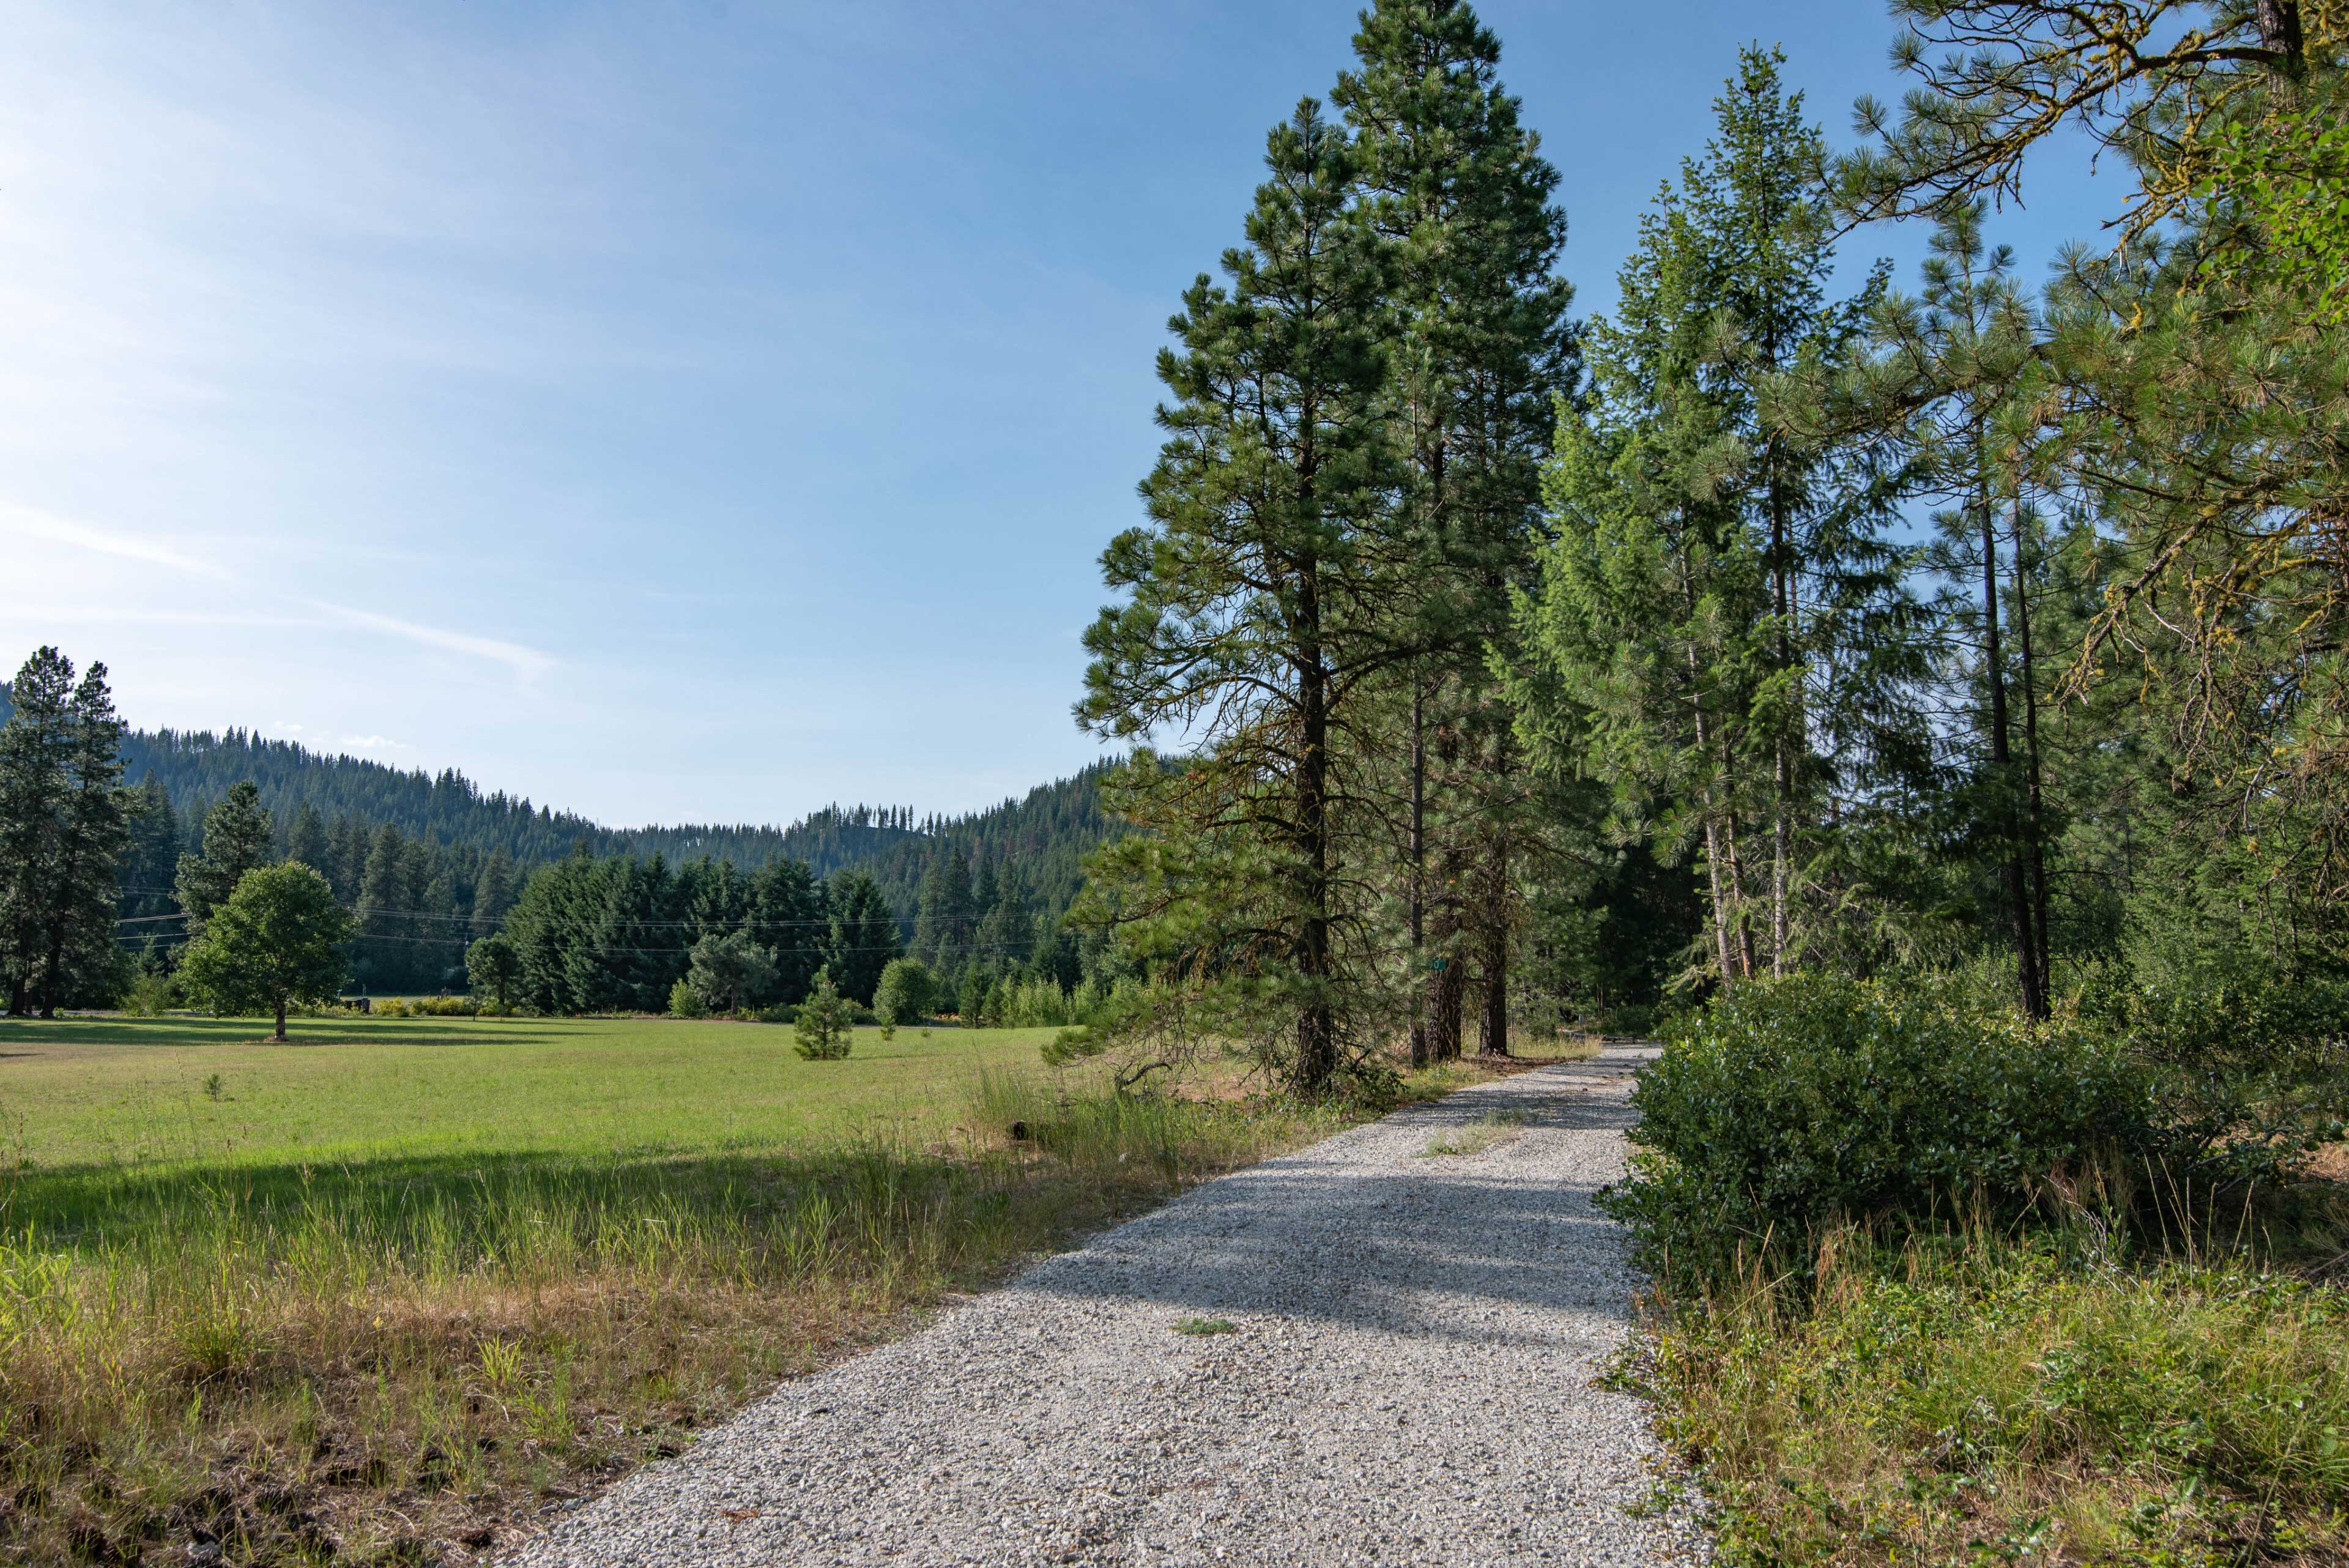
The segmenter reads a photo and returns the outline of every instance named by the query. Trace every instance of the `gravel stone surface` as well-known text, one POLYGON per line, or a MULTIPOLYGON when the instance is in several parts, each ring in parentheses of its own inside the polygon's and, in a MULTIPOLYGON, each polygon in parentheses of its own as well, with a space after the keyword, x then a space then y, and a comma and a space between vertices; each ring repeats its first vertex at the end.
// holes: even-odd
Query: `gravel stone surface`
POLYGON ((1606 1357, 1629 1332, 1632 1273, 1619 1229, 1592 1209, 1593 1191, 1620 1173, 1638 1048, 1612 1047, 1599 1061, 1547 1067, 1467 1089, 1209 1183, 935 1319, 921 1332, 778 1390, 675 1459, 639 1470, 520 1550, 518 1564, 1647 1564, 1702 1553, 1688 1516, 1634 1517, 1658 1483, 1660 1459, 1638 1400, 1593 1386, 1606 1357), (1430 1145, 1498 1137, 1476 1154, 1430 1154, 1430 1145), (1178 1333, 1184 1319, 1227 1320, 1232 1333, 1178 1333))

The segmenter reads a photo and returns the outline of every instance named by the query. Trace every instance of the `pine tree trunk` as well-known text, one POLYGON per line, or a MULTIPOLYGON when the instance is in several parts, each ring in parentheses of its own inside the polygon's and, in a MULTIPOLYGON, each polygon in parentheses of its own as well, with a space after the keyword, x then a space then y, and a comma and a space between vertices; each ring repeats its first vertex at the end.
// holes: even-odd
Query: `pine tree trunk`
POLYGON ((2038 952, 2013 798, 2012 759, 2000 625, 1997 545, 1994 517, 1987 493, 1977 493, 1981 532, 1985 668, 1990 704, 1992 765, 2010 849, 2003 870, 2017 951, 2021 998, 2025 1013, 2036 1019, 2047 1016, 2039 974, 2038 952))
MULTIPOLYGON (((1424 689, 1417 671, 1413 671, 1411 713, 1410 813, 1408 856, 1408 926, 1412 971, 1415 976, 1424 974, 1425 762, 1424 689)), ((1431 1064, 1428 1023, 1423 1007, 1415 1005, 1410 1029, 1410 1061, 1415 1069, 1431 1064)))
POLYGON ((1329 907, 1328 742, 1327 671, 1320 658, 1319 583, 1309 562, 1302 573, 1298 615, 1301 635, 1299 657, 1301 737, 1298 775, 1299 836, 1304 870, 1298 966, 1314 990, 1297 1023, 1296 1087, 1307 1095, 1325 1090, 1337 1067, 1335 1029, 1327 988, 1332 973, 1329 907))
POLYGON ((1461 912, 1457 887, 1459 867, 1457 850, 1447 848, 1444 856, 1444 888, 1433 906, 1429 948, 1433 954, 1426 979, 1425 1009, 1429 1062, 1435 1063, 1455 1059, 1462 1054, 1466 974, 1460 955, 1461 912))
POLYGON ((1734 915, 1741 979, 1751 979, 1759 966, 1748 911, 1745 875, 1738 845, 1736 813, 1731 812, 1725 815, 1723 826, 1730 875, 1731 903, 1734 915))
MULTIPOLYGON (((1729 989, 1737 979, 1733 957, 1730 912, 1722 877, 1726 861, 1722 837, 1716 781, 1708 780, 1703 790, 1704 828, 1707 850, 1707 871, 1723 988, 1729 989)), ((1698 754, 1709 757, 1706 721, 1701 695, 1694 702, 1693 719, 1698 754)), ((1693 646, 1687 651, 1692 683, 1697 678, 1697 659, 1693 646)))
POLYGON ((2035 672, 2024 549, 2023 520, 2019 504, 2015 514, 2015 545, 2013 577, 2023 716, 2025 789, 2025 848, 2028 864, 2031 920, 2043 1005, 2052 1008, 2053 983, 2047 886, 2044 852, 2041 757, 2036 720, 2035 672))
MULTIPOLYGON (((1784 976, 1790 940, 1788 902, 1791 870, 1794 784, 1788 715, 1781 711, 1774 716, 1774 779, 1775 794, 1773 826, 1772 942, 1772 974, 1784 976)), ((1775 618, 1774 656, 1781 677, 1793 668, 1790 636, 1791 606, 1789 545, 1785 498, 1777 479, 1774 455, 1769 493, 1773 599, 1775 618)))

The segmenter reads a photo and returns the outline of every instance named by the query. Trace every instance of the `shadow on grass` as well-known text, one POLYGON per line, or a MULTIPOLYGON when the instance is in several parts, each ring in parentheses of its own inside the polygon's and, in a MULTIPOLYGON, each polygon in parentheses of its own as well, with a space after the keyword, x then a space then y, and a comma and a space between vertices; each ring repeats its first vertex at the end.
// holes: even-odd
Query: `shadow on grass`
MULTIPOLYGON (((454 1016, 395 1019, 358 1017, 293 1018, 288 1021, 288 1039, 281 1044, 270 1039, 271 1021, 264 1018, 79 1016, 54 1020, 0 1019, 0 1046, 117 1046, 186 1047, 269 1044, 286 1048, 360 1044, 446 1044, 509 1042, 537 1038, 576 1021, 454 1016)), ((38 1055, 38 1051, 5 1050, 0 1056, 38 1055)))
POLYGON ((538 1254, 643 1251, 620 1244, 629 1232, 667 1226, 679 1241, 724 1233, 730 1245, 750 1244, 770 1222, 803 1212, 812 1201, 841 1213, 886 1211, 914 1204, 948 1210, 972 1188, 999 1189, 1017 1173, 919 1151, 854 1143, 802 1154, 585 1155, 530 1152, 398 1157, 347 1161, 153 1167, 96 1165, 26 1168, 0 1178, 0 1227, 83 1253, 155 1254, 231 1235, 258 1253, 313 1249, 322 1239, 432 1270, 524 1266, 538 1254))

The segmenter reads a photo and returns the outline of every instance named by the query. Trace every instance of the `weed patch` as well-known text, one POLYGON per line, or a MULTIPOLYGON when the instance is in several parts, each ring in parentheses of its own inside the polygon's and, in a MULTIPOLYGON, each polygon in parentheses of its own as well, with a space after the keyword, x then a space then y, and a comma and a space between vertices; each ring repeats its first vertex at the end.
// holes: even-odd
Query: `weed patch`
POLYGON ((1528 1117, 1517 1111, 1491 1112, 1467 1126, 1435 1136, 1420 1153, 1418 1158, 1455 1157, 1479 1154, 1518 1137, 1528 1117))

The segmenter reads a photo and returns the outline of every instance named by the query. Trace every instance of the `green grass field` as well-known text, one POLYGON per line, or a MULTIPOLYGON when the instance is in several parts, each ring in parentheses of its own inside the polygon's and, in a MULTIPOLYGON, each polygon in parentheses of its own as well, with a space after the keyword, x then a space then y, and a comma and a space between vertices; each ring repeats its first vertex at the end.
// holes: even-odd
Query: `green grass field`
POLYGON ((862 1028, 845 1062, 807 1062, 795 1055, 788 1026, 648 1019, 296 1019, 287 1044, 257 1038, 249 1020, 107 1019, 0 1022, 0 1159, 16 1157, 40 1169, 200 1164, 233 1167, 402 1159, 458 1154, 677 1155, 774 1147, 885 1127, 935 1127, 962 1108, 982 1069, 1034 1071, 1047 1030, 900 1029, 892 1042, 862 1028))
POLYGON ((1336 1129, 1363 1110, 1237 1097, 1228 1075, 1183 1093, 1110 1094, 1098 1073, 1049 1074, 1037 1050, 1052 1031, 860 1030, 847 1061, 802 1061, 786 1028, 713 1021, 300 1019, 283 1045, 251 1021, 88 1018, 0 1024, 0 1559, 184 1562, 189 1544, 219 1541, 230 1563, 401 1562, 498 1546, 509 1522, 678 1443, 768 1386, 876 1335, 947 1291, 979 1288, 1026 1259, 1204 1178, 1336 1129))

